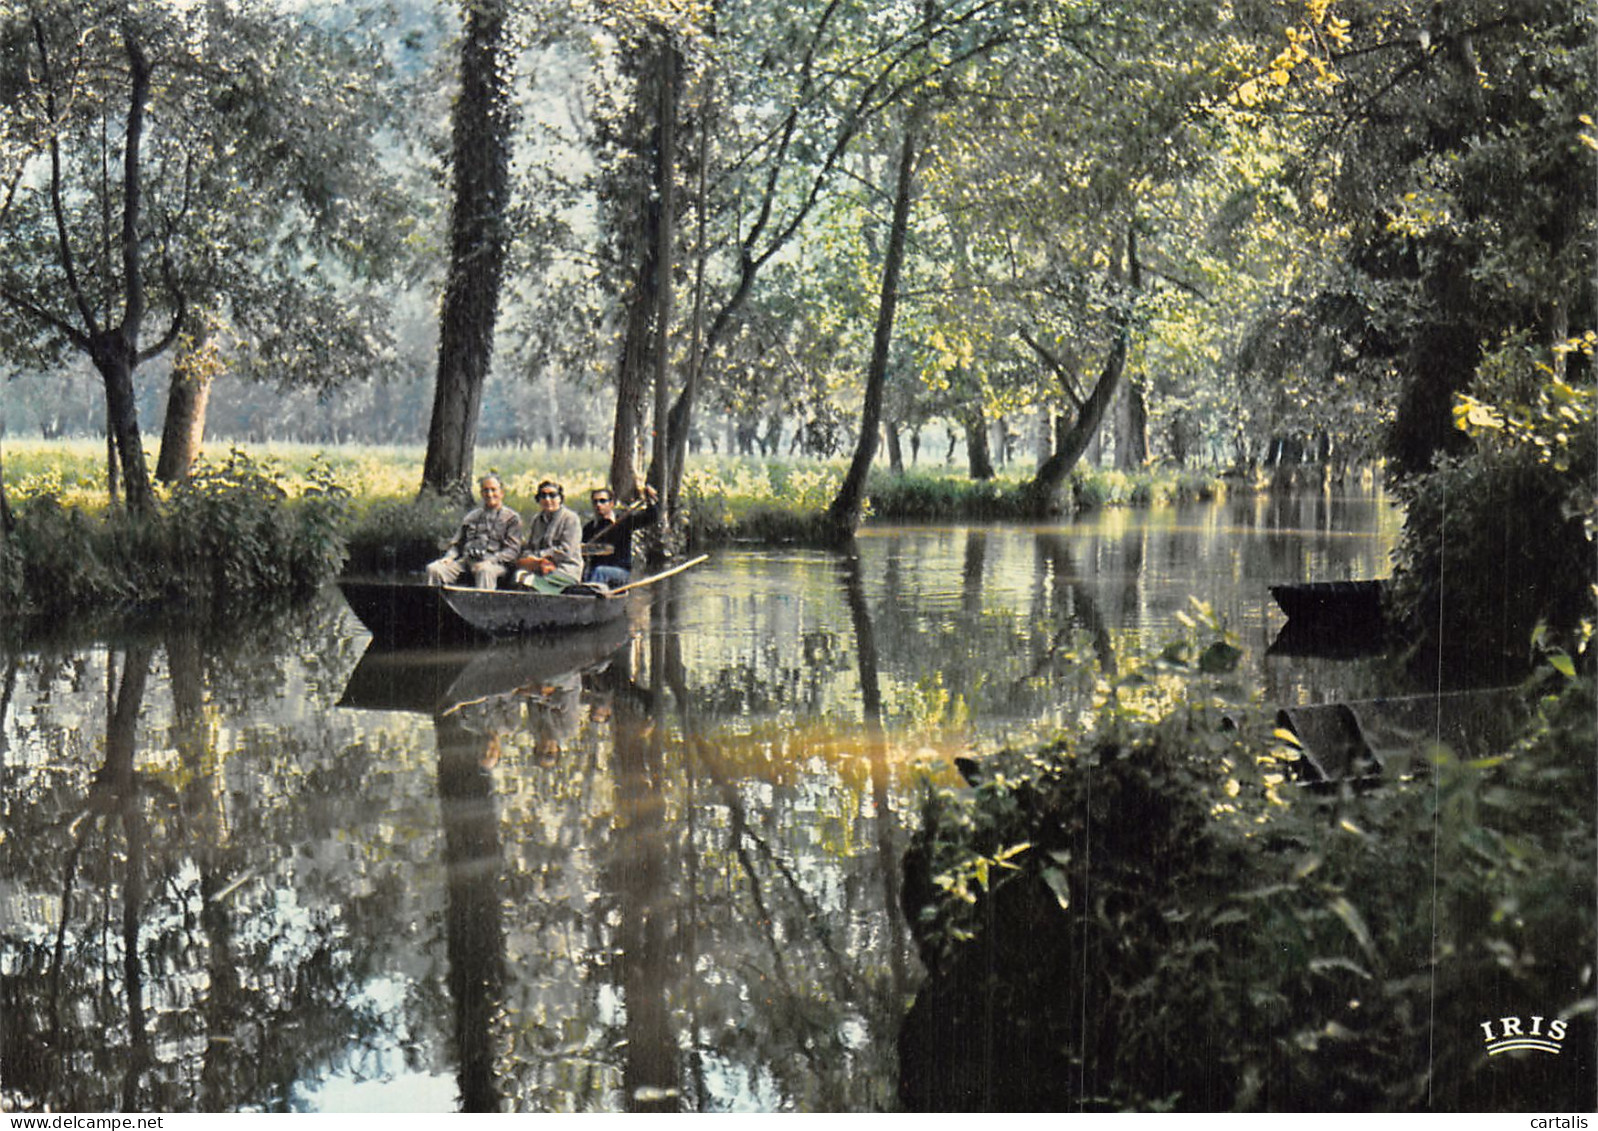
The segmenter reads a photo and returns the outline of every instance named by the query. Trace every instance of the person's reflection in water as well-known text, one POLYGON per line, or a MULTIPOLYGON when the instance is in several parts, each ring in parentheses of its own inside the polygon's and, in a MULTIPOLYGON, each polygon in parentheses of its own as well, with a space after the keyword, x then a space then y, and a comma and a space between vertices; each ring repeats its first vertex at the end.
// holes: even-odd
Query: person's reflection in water
POLYGON ((531 730, 534 736, 534 751, 537 762, 542 766, 552 766, 578 733, 580 718, 581 679, 578 673, 573 672, 542 683, 528 701, 527 708, 531 730))
POLYGON ((455 1047, 460 1107, 466 1112, 497 1112, 502 1100, 495 1074, 491 1025, 503 992, 504 942, 498 886, 501 860, 497 807, 494 800, 490 767, 499 757, 497 731, 469 729, 462 714, 447 713, 434 719, 438 755, 438 784, 443 825, 447 891, 446 944, 449 960, 449 988, 455 1007, 455 1047))

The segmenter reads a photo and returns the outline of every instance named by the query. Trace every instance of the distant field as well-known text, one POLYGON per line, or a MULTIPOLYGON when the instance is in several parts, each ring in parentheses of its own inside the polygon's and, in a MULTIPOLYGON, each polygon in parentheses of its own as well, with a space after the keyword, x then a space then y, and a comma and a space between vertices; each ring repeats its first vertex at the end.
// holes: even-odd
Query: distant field
MULTIPOLYGON (((235 448, 274 473, 291 496, 305 485, 310 468, 320 460, 361 507, 410 500, 419 488, 424 451, 419 447, 364 445, 330 446, 274 442, 266 444, 208 444, 204 458, 220 464, 235 448)), ((843 461, 775 460, 707 455, 690 457, 684 488, 690 499, 739 512, 751 505, 775 503, 805 507, 825 507, 842 478, 843 461)), ((95 509, 107 505, 105 443, 83 439, 49 441, 14 437, 4 440, 3 465, 6 489, 13 504, 48 493, 67 505, 95 509)), ((595 450, 552 450, 537 448, 485 447, 477 452, 476 474, 497 473, 504 479, 510 504, 531 512, 537 483, 548 478, 564 484, 569 502, 585 505, 588 491, 605 483, 609 465, 608 454, 595 450)), ((146 456, 152 469, 156 454, 151 450, 146 456)))
MULTIPOLYGON (((691 453, 683 483, 685 510, 699 531, 744 534, 781 534, 785 528, 764 525, 779 512, 790 517, 819 514, 833 501, 847 467, 844 460, 733 457, 691 453)), ((310 471, 319 461, 351 496, 356 518, 416 499, 424 453, 420 446, 210 443, 204 458, 220 466, 234 449, 245 454, 294 497, 311 483, 310 471)), ((926 461, 901 478, 878 466, 868 487, 873 514, 912 520, 961 516, 979 519, 1013 516, 1020 483, 1034 470, 1030 463, 1017 463, 986 483, 970 481, 963 467, 926 461)), ((3 449, 4 486, 13 505, 50 494, 65 505, 95 511, 107 505, 103 441, 8 438, 3 449)), ((478 450, 475 474, 498 473, 506 484, 508 503, 527 514, 536 511, 535 486, 547 477, 563 484, 569 504, 586 511, 588 491, 605 483, 610 459, 602 451, 486 446, 478 450)), ((1073 476, 1072 490, 1077 508, 1156 505, 1182 498, 1210 498, 1226 489, 1217 471, 1172 469, 1131 473, 1082 467, 1073 476)))

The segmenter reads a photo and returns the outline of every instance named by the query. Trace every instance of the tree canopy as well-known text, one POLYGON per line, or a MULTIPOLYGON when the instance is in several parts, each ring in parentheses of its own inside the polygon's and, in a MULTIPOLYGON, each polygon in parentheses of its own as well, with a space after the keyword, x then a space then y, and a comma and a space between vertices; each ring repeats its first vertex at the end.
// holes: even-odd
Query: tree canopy
MULTIPOLYGON (((506 240, 501 349, 476 351, 494 437, 610 445, 613 477, 631 481, 646 438, 836 455, 857 447, 873 370, 891 462, 903 466, 899 437, 933 424, 966 441, 972 475, 991 474, 990 435, 1004 448, 1030 428, 1040 509, 1082 453, 1103 445, 1121 461, 1247 465, 1296 449, 1335 463, 1386 456, 1407 476, 1473 443, 1452 416, 1459 395, 1528 404, 1544 365, 1578 387, 1592 380, 1579 340, 1594 327, 1593 15, 1584 4, 1481 0, 1446 6, 1365 0, 1205 3, 969 0, 893 5, 828 0, 782 5, 575 1, 505 9, 505 56, 489 70, 507 83, 504 191, 492 194, 506 240), (891 329, 870 365, 907 115, 920 112, 891 329)), ((307 16, 266 2, 42 5, 13 0, 3 10, 4 123, 0 298, 10 308, 0 347, 13 368, 39 373, 75 351, 116 373, 161 354, 202 317, 219 319, 223 370, 315 384, 325 413, 341 436, 420 439, 417 404, 463 348, 414 330, 448 281, 442 186, 476 148, 448 135, 459 45, 475 6, 406 4, 395 21, 307 16)), ((464 431, 485 409, 467 404, 455 425, 464 431)))

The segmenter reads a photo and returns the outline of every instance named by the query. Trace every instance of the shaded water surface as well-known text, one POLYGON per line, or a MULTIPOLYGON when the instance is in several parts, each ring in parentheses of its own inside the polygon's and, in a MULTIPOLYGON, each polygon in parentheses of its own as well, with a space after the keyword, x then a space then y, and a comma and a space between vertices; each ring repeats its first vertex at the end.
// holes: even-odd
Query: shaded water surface
POLYGON ((1291 705, 1371 690, 1367 665, 1266 654, 1283 620, 1266 593, 1271 582, 1385 575, 1398 521, 1381 498, 1316 496, 1100 515, 1076 524, 1038 529, 888 528, 866 532, 853 558, 811 552, 733 551, 635 598, 632 621, 613 633, 464 652, 379 653, 334 594, 264 634, 212 642, 178 630, 111 644, 36 646, 4 656, 0 707, 4 1106, 11 1110, 882 1110, 896 1106, 899 1027, 921 976, 900 908, 901 861, 927 780, 949 779, 949 757, 1069 727, 1095 681, 1176 632, 1192 597, 1208 602, 1245 647, 1244 671, 1269 697, 1291 705))

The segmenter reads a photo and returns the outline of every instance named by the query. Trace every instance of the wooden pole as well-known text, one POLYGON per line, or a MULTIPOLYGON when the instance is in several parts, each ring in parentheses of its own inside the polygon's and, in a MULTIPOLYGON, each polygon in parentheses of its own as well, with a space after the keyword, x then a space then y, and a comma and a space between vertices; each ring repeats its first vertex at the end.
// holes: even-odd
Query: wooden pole
POLYGON ((668 577, 682 572, 708 559, 709 554, 703 554, 670 569, 635 582, 631 582, 608 591, 607 596, 613 597, 629 590, 653 583, 668 577))

